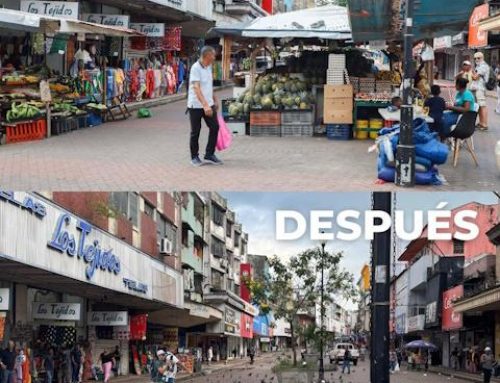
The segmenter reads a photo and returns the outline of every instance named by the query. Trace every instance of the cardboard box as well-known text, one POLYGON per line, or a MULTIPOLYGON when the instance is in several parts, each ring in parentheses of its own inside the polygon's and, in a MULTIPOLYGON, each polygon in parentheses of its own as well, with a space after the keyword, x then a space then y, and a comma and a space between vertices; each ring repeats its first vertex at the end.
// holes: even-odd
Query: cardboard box
POLYGON ((325 99, 344 98, 353 98, 353 86, 350 84, 346 85, 325 85, 324 88, 325 99))
POLYGON ((339 109, 341 110, 331 109, 325 109, 323 119, 325 124, 353 124, 353 111, 345 109, 345 110, 339 109))
POLYGON ((324 109, 344 110, 348 110, 353 111, 354 103, 352 98, 344 98, 326 99, 325 97, 324 102, 324 109))

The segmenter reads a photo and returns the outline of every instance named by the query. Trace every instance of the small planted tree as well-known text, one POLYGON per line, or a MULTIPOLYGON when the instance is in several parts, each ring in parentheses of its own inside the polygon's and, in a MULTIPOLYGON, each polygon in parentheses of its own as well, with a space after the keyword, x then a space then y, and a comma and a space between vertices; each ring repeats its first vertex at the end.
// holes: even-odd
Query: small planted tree
MULTIPOLYGON (((326 305, 333 302, 335 296, 341 296, 352 299, 356 293, 353 276, 341 267, 340 262, 343 257, 343 252, 323 252, 321 248, 314 248, 305 251, 293 257, 286 263, 276 256, 269 260, 270 272, 263 280, 245 280, 244 282, 251 291, 253 303, 259 305, 262 312, 272 311, 275 319, 284 319, 290 326, 293 356, 293 365, 297 366, 297 337, 299 333, 299 315, 305 311, 315 310, 316 305, 320 303, 321 291, 321 272, 322 266, 324 271, 324 304, 322 308, 324 314, 326 305)), ((316 336, 325 336, 321 328, 320 331, 315 331, 316 336)))

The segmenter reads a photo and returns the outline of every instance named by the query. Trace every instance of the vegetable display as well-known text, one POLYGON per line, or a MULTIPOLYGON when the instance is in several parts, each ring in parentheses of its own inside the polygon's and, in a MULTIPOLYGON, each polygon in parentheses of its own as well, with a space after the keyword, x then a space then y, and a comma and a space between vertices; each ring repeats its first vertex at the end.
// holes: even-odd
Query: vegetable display
POLYGON ((13 102, 11 106, 11 109, 7 112, 6 116, 7 122, 11 122, 20 120, 31 119, 38 116, 43 112, 35 106, 25 103, 18 104, 13 102))

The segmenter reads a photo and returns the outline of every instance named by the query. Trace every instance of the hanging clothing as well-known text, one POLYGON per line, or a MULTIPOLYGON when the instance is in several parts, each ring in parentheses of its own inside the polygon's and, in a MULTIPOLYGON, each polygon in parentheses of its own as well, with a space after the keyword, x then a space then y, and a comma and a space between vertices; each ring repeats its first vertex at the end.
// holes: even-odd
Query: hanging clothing
POLYGON ((146 74, 146 93, 148 98, 153 98, 154 94, 155 82, 155 77, 153 69, 148 69, 147 73, 146 74))

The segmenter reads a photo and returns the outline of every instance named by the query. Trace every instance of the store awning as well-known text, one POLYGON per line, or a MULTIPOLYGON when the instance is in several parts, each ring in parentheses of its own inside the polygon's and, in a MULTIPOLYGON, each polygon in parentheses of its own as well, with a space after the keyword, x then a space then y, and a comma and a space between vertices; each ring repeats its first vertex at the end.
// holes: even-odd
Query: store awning
POLYGON ((261 17, 249 22, 217 26, 211 31, 223 35, 233 35, 252 38, 308 38, 338 40, 348 40, 352 37, 346 8, 333 5, 306 9, 298 11, 277 14, 271 16, 261 17))
POLYGON ((500 29, 500 14, 495 16, 487 18, 479 22, 479 30, 482 31, 499 31, 500 29))
MULTIPOLYGON (((401 0, 348 0, 349 17, 354 42, 363 42, 373 40, 402 40, 402 34, 401 27, 402 23, 401 14, 401 0)), ((416 39, 433 38, 448 35, 452 35, 462 32, 466 27, 473 9, 477 5, 484 2, 479 0, 461 0, 447 1, 445 7, 434 0, 420 0, 415 2, 415 7, 413 24, 416 39)))
POLYGON ((67 33, 72 34, 81 33, 119 37, 136 36, 144 35, 139 32, 131 29, 92 23, 80 20, 64 19, 43 15, 34 14, 16 10, 0 8, 0 28, 4 28, 27 31, 28 32, 40 32, 53 34, 58 33, 67 33))
POLYGON ((500 287, 497 286, 488 290, 484 291, 469 298, 461 299, 460 301, 456 301, 453 305, 454 311, 458 313, 471 312, 475 312, 496 311, 500 310, 500 287))

